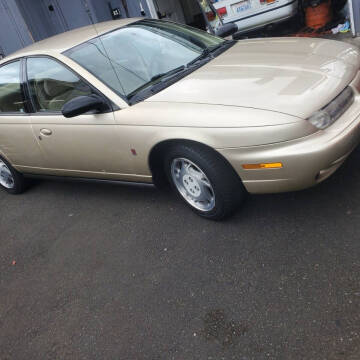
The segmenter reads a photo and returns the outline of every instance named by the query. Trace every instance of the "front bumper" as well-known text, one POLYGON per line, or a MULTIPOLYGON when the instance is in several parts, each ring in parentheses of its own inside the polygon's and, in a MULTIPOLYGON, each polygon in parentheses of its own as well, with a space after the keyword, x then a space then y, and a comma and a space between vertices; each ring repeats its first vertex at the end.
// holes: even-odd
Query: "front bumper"
POLYGON ((355 92, 355 100, 353 104, 335 123, 325 130, 320 130, 313 134, 306 137, 291 141, 268 145, 247 147, 233 149, 222 149, 218 151, 230 162, 241 178, 246 189, 251 193, 273 193, 299 190, 310 187, 319 183, 327 178, 337 170, 360 142, 360 95, 358 90, 360 82, 360 74, 351 85, 355 92), (281 162, 284 167, 277 169, 244 170, 242 164, 270 163, 281 162))

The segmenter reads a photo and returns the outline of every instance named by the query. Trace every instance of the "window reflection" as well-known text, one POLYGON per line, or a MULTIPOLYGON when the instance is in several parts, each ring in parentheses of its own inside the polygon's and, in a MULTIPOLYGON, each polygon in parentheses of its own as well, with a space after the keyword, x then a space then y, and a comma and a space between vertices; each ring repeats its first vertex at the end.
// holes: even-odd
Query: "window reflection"
POLYGON ((20 80, 20 61, 16 61, 0 68, 0 112, 24 112, 24 102, 21 89, 20 80))
POLYGON ((167 72, 187 64, 198 57, 204 49, 220 45, 224 40, 199 30, 165 21, 161 22, 148 20, 144 20, 132 24, 84 43, 67 52, 68 56, 92 73, 119 94, 126 97, 135 90, 150 82, 153 77, 167 72))

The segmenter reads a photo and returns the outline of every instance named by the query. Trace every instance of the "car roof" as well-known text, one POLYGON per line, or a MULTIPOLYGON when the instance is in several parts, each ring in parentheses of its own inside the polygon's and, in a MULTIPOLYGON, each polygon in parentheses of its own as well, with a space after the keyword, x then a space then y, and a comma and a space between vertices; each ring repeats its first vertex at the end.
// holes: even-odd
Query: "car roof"
POLYGON ((59 54, 75 46, 87 41, 100 35, 143 19, 144 18, 126 18, 128 19, 114 20, 95 24, 68 31, 60 34, 35 43, 11 54, 0 61, 0 65, 10 60, 25 56, 41 54, 59 54))

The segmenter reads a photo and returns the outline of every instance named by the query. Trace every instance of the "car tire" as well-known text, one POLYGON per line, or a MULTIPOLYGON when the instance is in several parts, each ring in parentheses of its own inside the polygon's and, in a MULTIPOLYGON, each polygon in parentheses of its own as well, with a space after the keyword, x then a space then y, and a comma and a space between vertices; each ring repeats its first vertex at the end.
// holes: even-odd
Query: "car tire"
POLYGON ((0 188, 11 194, 20 194, 25 190, 26 186, 26 182, 22 174, 15 170, 4 158, 0 157, 0 188))
POLYGON ((213 150, 204 146, 195 144, 179 143, 168 150, 165 157, 165 171, 172 186, 175 191, 188 206, 199 215, 205 218, 213 220, 222 220, 232 215, 239 207, 246 193, 246 191, 238 175, 226 160, 213 150))

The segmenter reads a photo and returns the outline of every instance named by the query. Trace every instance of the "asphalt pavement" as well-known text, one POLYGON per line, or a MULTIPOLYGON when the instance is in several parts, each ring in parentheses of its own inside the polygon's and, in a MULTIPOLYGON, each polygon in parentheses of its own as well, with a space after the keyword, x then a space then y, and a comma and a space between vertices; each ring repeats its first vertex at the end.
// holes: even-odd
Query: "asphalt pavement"
POLYGON ((324 183, 314 188, 296 193, 250 196, 236 216, 225 222, 212 222, 199 218, 174 197, 151 187, 82 183, 38 181, 24 195, 12 196, 0 191, 0 360, 49 359, 194 360, 249 359, 304 360, 360 360, 360 150, 358 148, 340 170, 324 183))

